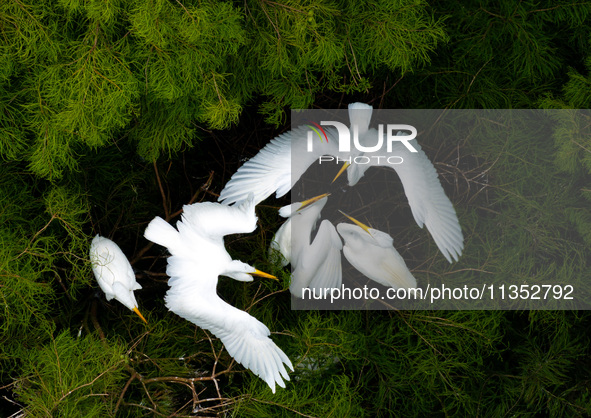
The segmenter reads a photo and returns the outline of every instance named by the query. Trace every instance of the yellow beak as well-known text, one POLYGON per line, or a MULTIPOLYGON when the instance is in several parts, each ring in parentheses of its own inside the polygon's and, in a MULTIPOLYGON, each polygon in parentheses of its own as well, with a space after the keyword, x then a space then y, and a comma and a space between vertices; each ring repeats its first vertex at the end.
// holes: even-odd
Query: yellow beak
POLYGON ((335 177, 332 181, 331 183, 335 183, 333 182, 337 180, 337 178, 351 165, 348 163, 344 163, 342 167, 335 177))
POLYGON ((339 210, 339 212, 352 221, 357 225, 367 232, 367 233, 371 235, 370 230, 369 232, 370 227, 357 220, 350 216, 339 210))
POLYGON ((298 211, 302 209, 307 206, 308 206, 317 201, 321 199, 330 195, 330 193, 325 193, 323 194, 301 202, 301 206, 297 209, 298 211))
POLYGON ((147 321, 140 312, 138 308, 134 306, 133 311, 135 313, 147 324, 147 321))
POLYGON ((278 280, 277 277, 261 271, 257 269, 254 270, 256 271, 249 273, 251 275, 258 276, 271 279, 278 280))

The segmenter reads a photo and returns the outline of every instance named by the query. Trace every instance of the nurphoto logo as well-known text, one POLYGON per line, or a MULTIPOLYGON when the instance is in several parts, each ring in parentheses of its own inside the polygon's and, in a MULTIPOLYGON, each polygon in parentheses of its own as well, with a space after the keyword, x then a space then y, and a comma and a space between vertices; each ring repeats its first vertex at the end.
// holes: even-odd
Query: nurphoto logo
MULTIPOLYGON (((330 141, 322 126, 330 125, 337 129, 338 135, 339 152, 351 152, 351 137, 353 137, 353 142, 356 150, 362 153, 370 153, 380 151, 384 143, 384 125, 379 123, 377 133, 377 142, 373 145, 362 145, 359 140, 359 130, 356 124, 352 125, 353 131, 353 135, 351 135, 350 129, 343 123, 336 121, 321 121, 319 125, 313 122, 317 129, 310 125, 308 125, 317 135, 321 141, 325 138, 326 142, 330 141)), ((387 152, 392 152, 392 142, 401 142, 409 151, 414 153, 419 152, 408 142, 416 138, 417 132, 415 127, 411 125, 401 124, 386 124, 386 143, 387 152), (406 131, 411 133, 407 135, 395 135, 401 131, 406 131)), ((307 143, 307 152, 313 152, 313 132, 308 130, 307 143)))

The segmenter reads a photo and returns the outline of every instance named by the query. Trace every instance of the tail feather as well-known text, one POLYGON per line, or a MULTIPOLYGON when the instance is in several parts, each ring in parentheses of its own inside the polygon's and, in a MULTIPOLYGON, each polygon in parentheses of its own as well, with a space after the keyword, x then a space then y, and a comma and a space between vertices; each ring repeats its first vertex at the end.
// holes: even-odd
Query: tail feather
POLYGON ((361 135, 368 131, 371 118, 373 111, 373 107, 369 105, 362 103, 353 103, 349 105, 348 109, 350 124, 352 126, 357 125, 359 135, 361 135))
POLYGON ((180 242, 179 232, 171 225, 163 219, 159 217, 155 217, 149 224, 144 233, 145 238, 155 243, 168 248, 171 253, 177 248, 180 242))

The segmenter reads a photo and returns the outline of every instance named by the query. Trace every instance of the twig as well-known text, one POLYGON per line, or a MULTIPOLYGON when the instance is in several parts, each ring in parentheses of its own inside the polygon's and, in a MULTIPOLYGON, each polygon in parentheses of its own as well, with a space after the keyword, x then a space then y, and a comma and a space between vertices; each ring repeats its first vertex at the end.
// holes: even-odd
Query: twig
POLYGON ((165 217, 168 221, 169 219, 169 210, 168 208, 167 201, 160 178, 157 165, 155 160, 154 160, 153 164, 159 188, 161 194, 165 217))
POLYGON ((128 380, 123 388, 119 398, 115 406, 114 411, 114 415, 116 415, 118 411, 120 405, 123 399, 124 395, 132 382, 134 379, 138 378, 138 374, 134 371, 131 376, 128 380))

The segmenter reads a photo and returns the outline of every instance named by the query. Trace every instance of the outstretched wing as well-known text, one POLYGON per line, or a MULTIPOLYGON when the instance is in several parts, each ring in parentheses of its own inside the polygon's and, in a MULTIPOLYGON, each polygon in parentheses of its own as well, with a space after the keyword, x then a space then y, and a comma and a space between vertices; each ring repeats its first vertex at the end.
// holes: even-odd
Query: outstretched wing
POLYGON ((231 204, 235 202, 240 202, 247 198, 249 193, 254 193, 254 200, 256 205, 275 192, 277 197, 285 195, 313 163, 322 155, 338 155, 338 136, 334 128, 324 128, 329 142, 314 139, 312 152, 308 152, 308 142, 307 138, 309 129, 302 126, 280 135, 272 140, 252 158, 239 168, 222 190, 218 199, 225 204, 231 204))
POLYGON ((456 262, 463 251, 463 234, 455 211, 451 202, 445 193, 438 178, 435 168, 418 144, 413 144, 418 151, 417 153, 412 153, 401 143, 394 143, 392 154, 400 156, 404 159, 403 164, 398 164, 391 166, 396 172, 400 178, 412 212, 415 220, 420 227, 426 225, 436 244, 447 260, 451 263, 453 258, 456 262))
MULTIPOLYGON (((255 318, 223 301, 214 290, 217 282, 217 274, 207 269, 201 269, 197 276, 192 268, 191 273, 180 276, 173 276, 169 282, 170 288, 165 297, 166 305, 170 310, 200 327, 208 330, 221 340, 229 354, 238 362, 265 381, 274 393, 276 383, 281 387, 285 387, 284 380, 290 380, 284 364, 293 371, 293 367, 289 359, 281 349, 269 338, 270 332, 266 326, 255 318)), ((175 265, 176 261, 174 256, 169 258, 169 273, 187 270, 175 265)))
POLYGON ((251 192, 246 192, 243 199, 239 205, 229 206, 218 203, 210 202, 202 202, 183 206, 182 223, 187 225, 194 231, 198 231, 199 235, 215 240, 219 240, 225 235, 237 233, 248 233, 255 230, 257 218, 255 212, 255 207, 254 194, 251 192))
MULTIPOLYGON (((379 158, 371 159, 371 164, 355 164, 349 168, 348 177, 350 186, 355 185, 369 167, 381 166, 393 168, 400 178, 414 218, 416 222, 421 228, 426 225, 436 244, 447 260, 452 263, 452 257, 456 262, 463 251, 463 236, 456 213, 449 199, 445 194, 440 182, 435 168, 418 143, 413 142, 413 146, 419 151, 415 153, 410 152, 402 142, 393 142, 391 155, 401 157, 404 162, 391 164, 385 159, 379 158)), ((368 153, 363 155, 370 156, 374 153, 368 153)))

